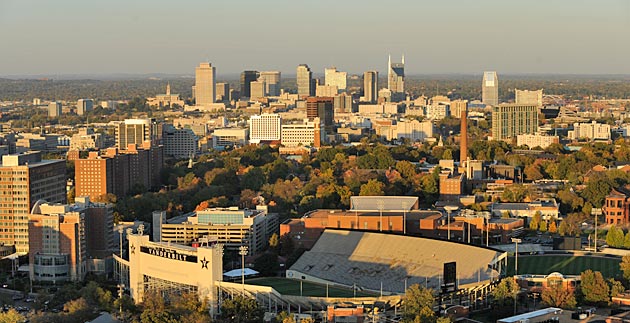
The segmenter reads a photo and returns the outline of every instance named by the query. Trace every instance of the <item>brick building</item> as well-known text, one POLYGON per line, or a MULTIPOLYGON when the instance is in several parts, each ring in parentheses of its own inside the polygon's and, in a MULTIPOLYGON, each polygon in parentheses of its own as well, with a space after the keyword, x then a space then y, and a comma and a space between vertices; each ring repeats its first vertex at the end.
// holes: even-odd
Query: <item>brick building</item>
POLYGON ((616 189, 618 190, 613 189, 610 194, 606 196, 603 208, 602 209, 603 214, 605 217, 606 224, 615 224, 617 225, 630 223, 630 194, 623 188, 616 189))

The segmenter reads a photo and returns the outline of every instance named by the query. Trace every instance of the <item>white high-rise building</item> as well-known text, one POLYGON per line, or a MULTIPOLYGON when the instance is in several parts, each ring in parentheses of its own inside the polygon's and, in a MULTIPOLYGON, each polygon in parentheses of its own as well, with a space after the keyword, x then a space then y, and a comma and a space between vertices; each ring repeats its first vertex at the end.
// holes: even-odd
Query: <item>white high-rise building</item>
POLYGON ((336 67, 325 68, 325 86, 337 86, 339 91, 345 91, 347 82, 347 72, 337 71, 336 67))
POLYGON ((90 99, 79 99, 77 102, 76 111, 78 115, 83 115, 87 112, 93 110, 94 105, 94 101, 90 99))
POLYGON ((59 117, 62 113, 62 105, 60 102, 54 101, 52 102, 50 102, 48 106, 48 116, 51 117, 59 117))
POLYGON ((487 105, 495 106, 499 104, 498 86, 498 79, 496 71, 487 71, 483 73, 482 88, 482 102, 487 105))
POLYGON ((249 121, 250 131, 250 143, 259 144, 262 142, 280 141, 281 137, 281 118, 279 114, 264 114, 260 115, 255 115, 251 116, 249 121))
POLYGON ((196 68, 195 73, 195 81, 194 92, 195 102, 197 106, 211 105, 215 102, 216 82, 216 68, 211 65, 211 63, 202 63, 196 68))
POLYGON ((596 140, 609 140, 611 137, 611 129, 610 125, 606 124, 600 124, 593 120, 592 123, 573 123, 574 130, 568 131, 568 137, 573 140, 581 139, 596 140))

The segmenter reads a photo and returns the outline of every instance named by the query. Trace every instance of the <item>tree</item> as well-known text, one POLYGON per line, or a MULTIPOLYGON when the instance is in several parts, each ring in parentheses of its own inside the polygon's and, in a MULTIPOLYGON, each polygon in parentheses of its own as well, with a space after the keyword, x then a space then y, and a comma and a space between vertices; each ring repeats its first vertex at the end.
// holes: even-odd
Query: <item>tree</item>
POLYGON ((379 181, 375 179, 371 179, 365 184, 361 185, 359 196, 380 196, 384 195, 384 184, 379 181))
POLYGON ((274 250, 278 248, 279 244, 279 238, 278 234, 274 232, 270 238, 269 239, 269 247, 274 250))
POLYGON ((413 284, 406 291, 404 301, 405 305, 403 313, 404 322, 435 322, 436 320, 435 314, 433 311, 433 307, 435 304, 435 299, 432 290, 424 288, 417 284, 413 284))
POLYGON ((606 240, 607 244, 613 247, 623 247, 625 237, 622 229, 617 227, 613 224, 608 231, 607 235, 606 236, 606 240))
POLYGON ((630 279, 630 255, 626 255, 622 257, 622 260, 620 264, 620 268, 623 273, 623 277, 626 279, 630 279))
POLYGON ((612 278, 608 279, 610 293, 610 297, 614 297, 620 294, 625 292, 625 288, 621 282, 612 278))
POLYGON ((563 287, 561 284, 558 284, 553 286, 549 287, 543 289, 541 296, 542 302, 549 306, 564 308, 573 308, 577 305, 573 291, 563 287))
POLYGON ((627 233, 626 234, 624 238, 623 248, 630 249, 630 231, 627 233))
POLYGON ((223 322, 246 323, 257 323, 262 321, 263 317, 263 311, 255 300, 238 295, 231 299, 228 299, 223 302, 221 306, 221 315, 220 317, 223 322))
POLYGON ((21 323, 25 321, 25 317, 18 313, 15 309, 11 308, 9 311, 5 312, 0 312, 0 323, 21 323))
POLYGON ((519 291, 519 287, 517 283, 513 277, 508 277, 503 279, 502 279, 492 292, 493 300, 498 304, 502 306, 506 305, 516 300, 517 295, 519 291))
POLYGON ((534 215, 530 221, 529 226, 530 229, 533 230, 538 230, 542 217, 542 213, 540 211, 536 211, 534 215))
POLYGON ((540 222, 539 227, 539 231, 544 232, 546 232, 548 228, 547 223, 547 222, 548 221, 544 220, 540 222))
POLYGON ((64 305, 64 312, 67 312, 67 315, 72 318, 71 321, 80 322, 87 321, 90 317, 91 313, 91 309, 89 303, 82 297, 75 300, 71 300, 64 305))
POLYGON ((557 225, 555 219, 552 219, 549 226, 548 231, 551 233, 556 233, 558 230, 557 225))
POLYGON ((599 271, 594 272, 589 269, 581 273, 581 280, 580 289, 585 301, 592 304, 603 304, 608 303, 609 299, 609 287, 602 275, 599 271))

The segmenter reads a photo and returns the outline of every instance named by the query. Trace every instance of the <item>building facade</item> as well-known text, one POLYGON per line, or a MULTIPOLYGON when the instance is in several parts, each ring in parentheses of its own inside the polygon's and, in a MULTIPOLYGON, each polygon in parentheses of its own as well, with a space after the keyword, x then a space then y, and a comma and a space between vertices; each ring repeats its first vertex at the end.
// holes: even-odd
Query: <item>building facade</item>
POLYGON ((7 245, 14 245, 18 253, 26 254, 29 250, 28 217, 32 206, 39 200, 44 200, 54 203, 62 203, 66 201, 66 195, 65 160, 42 160, 41 152, 27 152, 25 153, 2 156, 2 166, 0 166, 0 184, 3 188, 0 192, 0 198, 3 202, 0 206, 0 243, 7 245))
POLYGON ((520 134, 535 134, 538 130, 538 107, 534 105, 506 104, 502 104, 492 107, 492 134, 493 140, 502 140, 511 139, 520 134))
POLYGON ((91 99, 79 99, 77 102, 76 111, 78 115, 83 115, 88 112, 93 110, 94 106, 94 101, 91 99))
POLYGON ((541 147, 539 148, 545 149, 552 144, 559 144, 559 136, 552 136, 536 134, 521 134, 517 136, 517 146, 522 146, 526 145, 530 148, 541 147))
POLYGON ((288 147, 306 146, 321 147, 322 137, 323 134, 320 129, 320 122, 319 118, 315 118, 313 121, 305 120, 301 123, 283 124, 281 127, 281 142, 283 146, 288 147))
POLYGON ((148 141, 154 143, 159 142, 162 136, 162 127, 161 123, 156 122, 155 119, 146 118, 144 119, 127 119, 117 124, 115 128, 116 142, 117 147, 121 149, 126 149, 130 144, 141 145, 148 141))
POLYGON ((314 120, 315 118, 319 118, 325 129, 327 133, 333 133, 332 129, 334 124, 334 99, 331 97, 311 97, 307 99, 306 105, 307 111, 307 118, 310 120, 314 120))
POLYGON ((592 123, 573 123, 573 130, 568 132, 568 137, 573 140, 583 139, 592 140, 607 140, 611 139, 611 126, 607 124, 600 124, 595 121, 590 122, 592 123))
POLYGON ((279 114, 263 114, 261 115, 255 115, 251 116, 249 121, 250 131, 250 143, 259 144, 262 142, 267 142, 280 141, 281 137, 281 118, 279 114))
POLYGON ((497 74, 495 71, 487 71, 483 73, 482 88, 482 101, 485 105, 496 106, 499 104, 499 86, 497 74))
POLYGON ((245 128, 219 128, 214 130, 212 137, 213 147, 216 149, 223 149, 227 147, 241 147, 247 144, 248 140, 249 133, 249 129, 245 128))
POLYGON ((261 78, 265 83, 265 90, 266 96, 280 96, 281 76, 281 71, 260 71, 259 81, 261 78))
POLYGON ((241 91, 240 93, 241 97, 251 98, 251 83, 256 81, 257 80, 259 76, 259 72, 257 71, 243 71, 240 76, 240 87, 241 91))
POLYGON ((69 148, 71 150, 85 150, 100 149, 104 147, 104 140, 103 135, 99 133, 95 133, 92 128, 80 128, 77 134, 74 134, 71 138, 69 148))
POLYGON ((195 70, 195 77, 194 96, 196 105, 201 106, 211 105, 215 102, 216 84, 216 68, 211 65, 211 63, 201 63, 195 70))

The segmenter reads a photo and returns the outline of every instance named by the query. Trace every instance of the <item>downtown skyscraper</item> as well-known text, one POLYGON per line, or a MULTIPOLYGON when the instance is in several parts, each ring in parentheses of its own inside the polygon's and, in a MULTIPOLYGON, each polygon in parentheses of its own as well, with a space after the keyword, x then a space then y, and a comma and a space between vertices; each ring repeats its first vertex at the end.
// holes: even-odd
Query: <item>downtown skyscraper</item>
POLYGON ((403 100, 405 91, 404 86, 404 76, 405 78, 404 69, 404 54, 402 57, 401 63, 391 63, 391 56, 389 56, 388 63, 388 88, 391 92, 392 100, 394 102, 403 100))
POLYGON ((498 84, 498 79, 496 71, 487 71, 483 73, 482 88, 482 102, 487 105, 494 106, 499 105, 498 84))
POLYGON ((307 64, 300 64, 297 68, 297 84, 298 94, 300 97, 313 96, 315 95, 315 87, 313 83, 312 75, 312 71, 310 69, 307 64))
POLYGON ((215 102, 216 84, 216 69, 210 64, 212 63, 201 63, 195 70, 195 85, 194 90, 195 104, 200 106, 209 105, 213 104, 215 102))
POLYGON ((369 102, 373 103, 377 101, 378 91, 378 71, 367 71, 363 73, 363 78, 364 90, 363 99, 365 102, 369 102))
POLYGON ((247 97, 247 98, 251 97, 251 83, 257 81, 257 80, 259 76, 260 75, 258 71, 245 71, 241 73, 240 78, 240 86, 241 94, 240 92, 241 97, 247 97))

